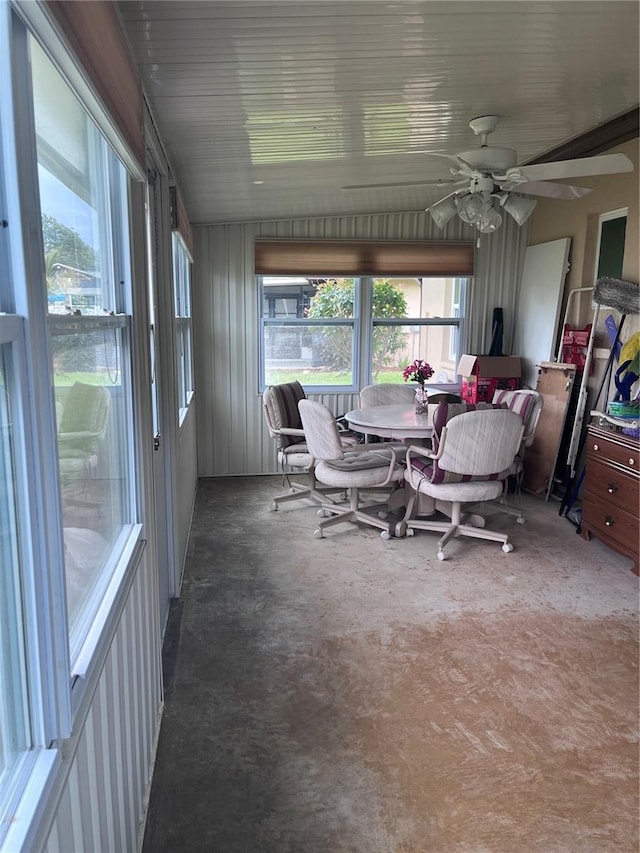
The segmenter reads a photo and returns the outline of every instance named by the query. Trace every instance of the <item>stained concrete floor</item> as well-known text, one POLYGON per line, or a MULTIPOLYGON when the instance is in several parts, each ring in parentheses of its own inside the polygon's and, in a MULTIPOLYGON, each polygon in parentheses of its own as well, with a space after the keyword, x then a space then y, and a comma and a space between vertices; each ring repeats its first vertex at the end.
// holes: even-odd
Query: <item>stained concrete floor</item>
POLYGON ((419 532, 412 538, 383 542, 375 529, 344 524, 330 529, 323 540, 313 539, 317 508, 303 500, 269 513, 270 496, 280 491, 278 477, 202 480, 199 485, 181 599, 173 602, 165 642, 165 704, 144 840, 144 853, 179 851, 219 853, 385 853, 515 851, 633 851, 638 849, 638 579, 630 571, 630 561, 596 541, 584 542, 554 504, 524 495, 529 522, 524 526, 499 513, 489 523, 509 532, 515 549, 505 556, 497 543, 462 539, 452 542, 446 562, 436 561, 436 533, 419 532))

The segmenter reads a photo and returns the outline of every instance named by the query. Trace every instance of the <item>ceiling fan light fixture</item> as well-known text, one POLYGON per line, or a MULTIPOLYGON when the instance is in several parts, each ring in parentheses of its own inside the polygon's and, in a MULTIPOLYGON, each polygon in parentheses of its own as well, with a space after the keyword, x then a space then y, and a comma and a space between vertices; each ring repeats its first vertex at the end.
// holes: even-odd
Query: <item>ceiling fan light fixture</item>
POLYGON ((482 233, 491 233, 498 229, 502 223, 502 217, 498 211, 492 206, 485 210, 480 220, 477 224, 478 230, 482 233))
POLYGON ((481 194, 477 193, 471 193, 459 199, 457 211, 460 219, 464 222, 470 224, 477 224, 480 220, 482 216, 484 207, 484 200, 481 194))
POLYGON ((502 205, 505 211, 510 214, 520 227, 522 226, 529 218, 537 204, 537 200, 518 195, 508 195, 502 205))
POLYGON ((448 197, 433 205, 427 209, 437 227, 442 228, 455 216, 458 211, 453 197, 448 197))

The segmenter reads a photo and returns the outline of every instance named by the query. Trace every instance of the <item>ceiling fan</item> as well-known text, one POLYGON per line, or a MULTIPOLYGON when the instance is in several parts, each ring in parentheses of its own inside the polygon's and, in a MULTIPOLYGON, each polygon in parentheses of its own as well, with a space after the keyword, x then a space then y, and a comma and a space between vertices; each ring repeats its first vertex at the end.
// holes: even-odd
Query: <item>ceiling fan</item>
POLYGON ((471 119, 469 126, 475 135, 480 137, 480 147, 456 154, 425 152, 428 156, 444 158, 453 164, 449 170, 452 177, 436 181, 415 181, 396 183, 343 186, 342 190, 351 190, 406 186, 452 186, 456 188, 426 209, 440 229, 457 214, 461 220, 475 226, 479 232, 490 233, 500 227, 502 221, 501 208, 510 214, 520 226, 524 224, 533 211, 537 201, 529 196, 565 199, 578 199, 590 193, 592 189, 552 182, 559 179, 619 173, 633 171, 633 163, 623 154, 606 154, 583 158, 521 166, 517 165, 517 153, 512 149, 488 145, 488 137, 497 127, 499 116, 488 115, 471 119))

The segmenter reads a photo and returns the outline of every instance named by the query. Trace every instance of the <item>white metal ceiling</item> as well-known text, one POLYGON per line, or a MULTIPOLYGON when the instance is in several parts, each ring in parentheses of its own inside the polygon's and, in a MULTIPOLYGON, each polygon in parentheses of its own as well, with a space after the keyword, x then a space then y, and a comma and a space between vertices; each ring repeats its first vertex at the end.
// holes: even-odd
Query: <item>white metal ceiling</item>
POLYGON ((638 3, 597 0, 582 2, 451 0, 444 2, 349 2, 245 0, 124 0, 119 6, 143 84, 192 222, 203 223, 420 209, 442 196, 441 188, 416 187, 376 190, 342 191, 342 185, 448 178, 447 161, 423 156, 425 151, 456 153, 479 145, 466 123, 475 116, 493 113, 502 117, 490 144, 515 148, 520 164, 638 105, 638 3))

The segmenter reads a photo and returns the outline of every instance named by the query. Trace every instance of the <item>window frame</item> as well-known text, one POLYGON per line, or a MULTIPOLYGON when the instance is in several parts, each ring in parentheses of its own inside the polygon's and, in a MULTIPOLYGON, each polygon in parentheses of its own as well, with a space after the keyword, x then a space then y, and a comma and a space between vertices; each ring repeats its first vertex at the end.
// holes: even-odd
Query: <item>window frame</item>
MULTIPOLYGON (((124 315, 99 318, 126 327, 132 359, 126 361, 130 374, 127 398, 128 435, 131 451, 130 495, 135 514, 121 546, 112 551, 114 569, 108 577, 97 612, 72 668, 67 620, 62 518, 57 459, 57 428, 51 373, 51 354, 46 287, 27 287, 27 282, 45 282, 35 131, 29 58, 29 36, 33 36, 56 67, 125 169, 126 209, 131 214, 131 189, 134 181, 144 181, 144 174, 121 156, 122 144, 110 120, 84 79, 81 67, 68 53, 43 4, 0 4, 0 165, 0 203, 10 228, 0 228, 0 313, 0 334, 5 337, 11 323, 20 417, 15 424, 17 450, 25 463, 19 476, 19 498, 22 598, 25 612, 31 746, 0 793, 3 812, 0 824, 0 844, 13 849, 29 849, 36 817, 43 812, 43 795, 56 784, 56 774, 62 769, 61 742, 75 735, 75 727, 84 719, 144 547, 142 516, 144 497, 137 480, 143 443, 139 417, 133 418, 135 388, 133 379, 142 373, 144 356, 133 343, 134 328, 140 336, 140 320, 124 315)), ((133 265, 135 225, 128 217, 126 234, 116 228, 111 236, 113 251, 124 249, 116 240, 127 237, 127 261, 133 265)), ((132 315, 133 296, 130 292, 122 307, 132 315)), ((134 269, 128 269, 131 288, 134 269)))
MULTIPOLYGON (((266 330, 269 326, 302 327, 325 326, 353 326, 352 371, 353 383, 349 385, 316 385, 302 382, 306 392, 314 394, 353 394, 374 381, 371 358, 373 337, 376 327, 395 326, 436 327, 453 326, 457 328, 460 351, 456 360, 456 381, 450 383, 436 382, 431 387, 447 390, 458 388, 457 360, 462 355, 466 332, 466 305, 472 276, 450 276, 456 287, 464 288, 461 316, 455 317, 419 318, 415 317, 393 318, 377 318, 372 315, 373 281, 379 278, 408 278, 402 275, 368 276, 354 276, 354 318, 325 318, 313 319, 263 316, 265 301, 265 280, 271 276, 257 275, 258 290, 259 346, 258 393, 263 393, 266 388, 265 351, 266 330)), ((352 276, 333 276, 329 274, 323 278, 352 278, 352 276)), ((442 276, 423 276, 425 280, 442 276)))
POLYGON ((194 396, 193 331, 192 306, 192 268, 193 260, 179 231, 175 230, 172 233, 173 289, 175 361, 176 367, 176 387, 179 427, 183 424, 194 396))

